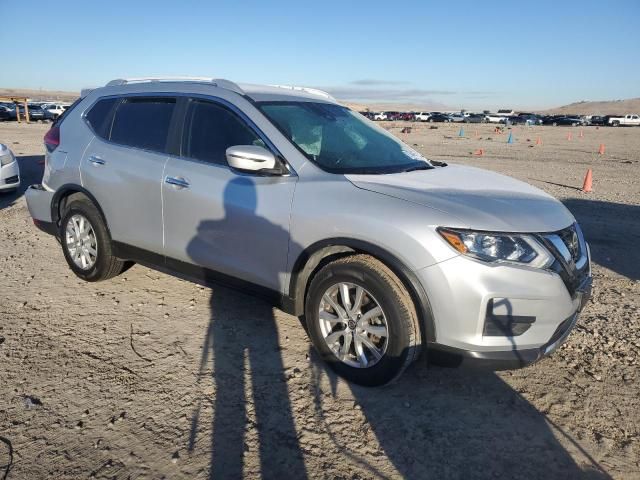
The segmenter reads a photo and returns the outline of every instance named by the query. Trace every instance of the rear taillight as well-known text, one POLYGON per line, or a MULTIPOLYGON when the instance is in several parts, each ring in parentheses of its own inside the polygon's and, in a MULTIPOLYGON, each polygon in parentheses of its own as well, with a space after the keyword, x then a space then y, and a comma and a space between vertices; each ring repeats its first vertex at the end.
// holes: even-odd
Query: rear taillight
POLYGON ((59 146, 60 142, 60 130, 58 126, 54 124, 50 129, 44 136, 44 143, 46 148, 48 152, 52 152, 59 146))

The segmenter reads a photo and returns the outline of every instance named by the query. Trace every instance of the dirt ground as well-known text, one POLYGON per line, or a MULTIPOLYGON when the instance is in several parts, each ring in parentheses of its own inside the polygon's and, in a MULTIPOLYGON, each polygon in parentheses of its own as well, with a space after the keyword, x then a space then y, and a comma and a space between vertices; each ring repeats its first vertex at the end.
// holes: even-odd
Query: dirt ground
MULTIPOLYGON (((552 356, 522 370, 494 373, 414 364, 397 383, 377 390, 352 386, 330 374, 317 359, 298 320, 248 296, 221 287, 211 290, 137 265, 111 281, 92 285, 78 280, 68 268, 56 240, 34 229, 21 193, 0 196, 0 479, 142 478, 347 478, 640 478, 640 128, 514 127, 514 144, 507 144, 507 134, 494 134, 490 125, 467 125, 459 138, 459 125, 414 125, 411 134, 400 134, 400 123, 384 125, 431 159, 481 166, 525 180, 561 199, 580 221, 590 244, 594 263, 594 295, 566 344, 552 356), (578 190, 589 167, 594 171, 594 191, 588 195, 578 190), (596 154, 601 142, 606 145, 606 155, 596 154), (471 155, 482 147, 484 156, 471 155)), ((23 125, 0 123, 0 139, 19 155, 25 185, 39 181, 46 124, 23 125)))

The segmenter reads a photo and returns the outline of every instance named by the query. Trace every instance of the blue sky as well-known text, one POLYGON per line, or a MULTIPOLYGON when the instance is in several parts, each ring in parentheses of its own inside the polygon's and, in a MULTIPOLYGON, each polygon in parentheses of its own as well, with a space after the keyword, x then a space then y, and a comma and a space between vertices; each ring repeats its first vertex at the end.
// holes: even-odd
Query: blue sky
POLYGON ((493 108, 500 106, 542 108, 583 100, 602 100, 640 97, 640 1, 538 1, 534 2, 422 1, 249 1, 187 1, 137 0, 84 1, 0 0, 0 50, 1 56, 0 87, 71 90, 103 84, 112 78, 154 75, 200 75, 226 78, 240 82, 306 85, 325 88, 341 99, 364 102, 420 103, 430 101, 454 107, 493 108))

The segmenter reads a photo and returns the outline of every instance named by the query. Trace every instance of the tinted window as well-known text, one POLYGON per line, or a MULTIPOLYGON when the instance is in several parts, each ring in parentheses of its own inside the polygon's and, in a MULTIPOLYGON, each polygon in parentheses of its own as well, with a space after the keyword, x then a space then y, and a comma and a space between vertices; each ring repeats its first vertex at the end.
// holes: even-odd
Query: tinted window
POLYGON ((124 98, 116 110, 110 138, 113 142, 134 147, 161 152, 165 152, 171 117, 176 103, 175 98, 136 98, 124 98))
POLYGON ((96 134, 101 137, 107 139, 109 138, 109 132, 111 128, 111 122, 112 124, 114 106, 119 99, 114 98, 99 100, 89 111, 86 115, 86 119, 96 134))
POLYGON ((183 141, 182 156, 220 164, 226 164, 225 152, 228 147, 239 145, 254 145, 265 146, 261 139, 237 116, 226 108, 211 102, 196 100, 191 100, 186 116, 185 133, 183 141))

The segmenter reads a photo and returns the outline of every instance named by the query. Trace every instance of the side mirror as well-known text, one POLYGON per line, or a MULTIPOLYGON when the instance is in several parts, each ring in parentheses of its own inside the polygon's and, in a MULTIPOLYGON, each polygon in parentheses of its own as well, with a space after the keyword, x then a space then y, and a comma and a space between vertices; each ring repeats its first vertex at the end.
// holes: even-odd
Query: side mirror
POLYGON ((239 145, 227 148, 226 153, 226 159, 229 166, 242 171, 257 172, 267 170, 273 170, 276 166, 276 158, 271 152, 261 146, 247 145, 239 145))

